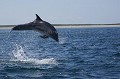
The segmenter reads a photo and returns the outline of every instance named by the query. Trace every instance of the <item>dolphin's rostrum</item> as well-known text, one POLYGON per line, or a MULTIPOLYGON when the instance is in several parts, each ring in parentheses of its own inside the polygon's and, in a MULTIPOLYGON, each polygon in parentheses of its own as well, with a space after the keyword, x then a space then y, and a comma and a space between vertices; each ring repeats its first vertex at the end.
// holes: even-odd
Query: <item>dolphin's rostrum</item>
POLYGON ((43 21, 36 13, 36 19, 32 22, 24 24, 18 25, 12 28, 12 30, 35 30, 42 33, 44 35, 40 37, 45 38, 46 38, 50 37, 56 41, 59 42, 57 30, 53 27, 54 26, 49 23, 45 21, 43 21))

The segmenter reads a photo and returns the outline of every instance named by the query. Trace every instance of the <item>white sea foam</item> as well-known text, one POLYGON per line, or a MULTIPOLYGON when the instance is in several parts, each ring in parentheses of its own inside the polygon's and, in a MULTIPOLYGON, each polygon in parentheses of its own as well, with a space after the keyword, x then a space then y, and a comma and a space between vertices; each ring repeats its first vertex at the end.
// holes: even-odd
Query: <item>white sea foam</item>
POLYGON ((41 60, 36 58, 29 58, 25 53, 24 48, 23 50, 22 46, 16 44, 16 50, 15 48, 12 52, 14 57, 13 57, 12 61, 19 61, 23 63, 29 63, 37 65, 42 64, 59 64, 57 62, 54 58, 42 59, 41 60))

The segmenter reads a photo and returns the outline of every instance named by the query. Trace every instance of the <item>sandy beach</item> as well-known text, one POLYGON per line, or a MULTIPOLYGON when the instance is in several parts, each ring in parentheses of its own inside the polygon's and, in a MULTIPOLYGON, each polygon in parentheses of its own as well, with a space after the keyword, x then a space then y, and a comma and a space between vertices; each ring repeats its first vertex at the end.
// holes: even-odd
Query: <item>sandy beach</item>
MULTIPOLYGON (((119 23, 118 25, 104 25, 100 24, 102 25, 98 25, 94 24, 96 25, 54 25, 55 28, 97 28, 110 27, 120 27, 119 23)), ((0 25, 0 29, 11 29, 16 25, 0 25)))
POLYGON ((55 28, 96 28, 109 27, 120 27, 120 25, 90 25, 86 26, 85 24, 85 26, 81 25, 77 26, 55 26, 55 28))

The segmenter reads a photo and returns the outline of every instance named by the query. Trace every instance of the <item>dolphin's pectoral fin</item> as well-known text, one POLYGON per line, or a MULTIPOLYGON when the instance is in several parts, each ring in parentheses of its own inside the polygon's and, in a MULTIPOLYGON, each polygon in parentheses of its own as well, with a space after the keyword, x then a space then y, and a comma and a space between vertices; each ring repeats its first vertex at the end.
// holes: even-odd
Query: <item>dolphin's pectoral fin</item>
POLYGON ((49 37, 46 35, 42 35, 44 36, 39 36, 44 39, 49 37))

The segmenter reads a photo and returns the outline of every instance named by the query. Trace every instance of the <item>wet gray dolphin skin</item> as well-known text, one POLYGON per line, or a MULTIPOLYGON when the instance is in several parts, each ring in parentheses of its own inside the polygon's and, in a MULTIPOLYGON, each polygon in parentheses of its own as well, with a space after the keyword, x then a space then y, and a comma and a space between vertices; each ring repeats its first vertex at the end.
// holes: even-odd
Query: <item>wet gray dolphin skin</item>
POLYGON ((12 28, 12 30, 35 30, 43 34, 44 35, 40 37, 45 38, 46 38, 50 37, 56 41, 59 42, 57 30, 53 27, 54 26, 49 23, 45 21, 43 21, 36 13, 36 19, 32 22, 24 24, 18 25, 12 28))

